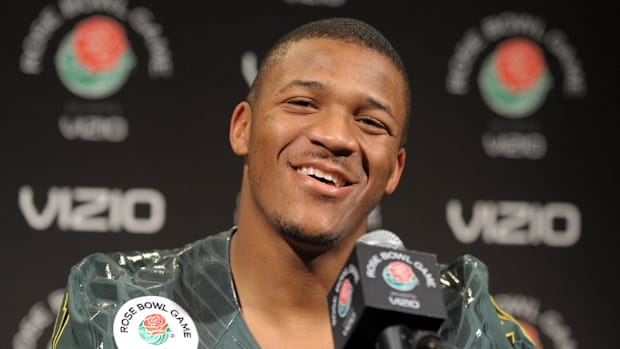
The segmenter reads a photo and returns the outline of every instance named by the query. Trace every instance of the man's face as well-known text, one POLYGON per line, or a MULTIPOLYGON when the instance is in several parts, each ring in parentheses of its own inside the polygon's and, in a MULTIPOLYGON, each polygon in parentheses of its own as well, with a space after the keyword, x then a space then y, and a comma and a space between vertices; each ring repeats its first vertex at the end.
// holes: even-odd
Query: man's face
MULTIPOLYGON (((244 145, 239 148, 232 145, 238 155, 247 155, 245 173, 250 192, 249 199, 253 211, 273 227, 294 240, 317 244, 321 241, 332 242, 351 234, 360 235, 366 230, 366 217, 383 195, 391 193, 397 186, 405 161, 405 151, 400 145, 406 115, 405 94, 405 83, 400 73, 390 60, 377 52, 361 46, 328 39, 307 39, 293 43, 283 58, 265 78, 255 105, 251 108, 246 105, 243 112, 249 121, 241 138, 244 145)), ((231 131, 236 127, 234 115, 231 131)))

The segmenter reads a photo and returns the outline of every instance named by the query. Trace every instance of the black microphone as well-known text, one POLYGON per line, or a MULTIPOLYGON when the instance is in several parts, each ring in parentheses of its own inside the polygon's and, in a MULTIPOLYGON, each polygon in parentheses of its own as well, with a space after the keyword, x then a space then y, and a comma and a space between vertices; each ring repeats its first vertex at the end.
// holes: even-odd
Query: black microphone
POLYGON ((364 348, 381 349, 396 349, 449 348, 441 343, 436 333, 446 316, 446 312, 438 272, 436 256, 429 253, 407 250, 398 236, 389 230, 380 229, 363 235, 357 242, 327 298, 334 345, 336 349, 360 349, 364 348))

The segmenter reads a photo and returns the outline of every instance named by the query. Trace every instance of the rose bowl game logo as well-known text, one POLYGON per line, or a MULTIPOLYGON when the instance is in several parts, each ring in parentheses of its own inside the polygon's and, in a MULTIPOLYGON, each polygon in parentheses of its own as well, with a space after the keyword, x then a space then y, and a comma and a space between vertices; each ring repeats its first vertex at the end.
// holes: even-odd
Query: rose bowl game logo
POLYGON ((395 261, 390 263, 383 269, 382 274, 383 278, 389 286, 396 290, 405 292, 414 289, 418 285, 419 281, 412 269, 408 264, 399 261, 395 261))
MULTIPOLYGON (((547 27, 546 19, 530 13, 503 11, 482 18, 477 25, 470 26, 455 45, 453 54, 448 61, 448 71, 445 82, 446 91, 453 95, 464 96, 477 87, 481 104, 489 111, 480 114, 489 116, 485 129, 481 132, 480 139, 481 150, 490 158, 538 160, 545 158, 552 145, 548 140, 541 119, 546 104, 550 102, 552 106, 546 110, 552 113, 557 105, 567 103, 572 99, 585 97, 587 93, 587 81, 577 49, 570 41, 568 35, 560 29, 547 27)), ((463 116, 474 117, 476 113, 465 112, 463 116)))
POLYGON ((343 281, 343 282, 339 290, 338 305, 338 314, 341 318, 345 317, 350 309, 352 301, 353 289, 352 284, 348 278, 343 281))
POLYGON ((163 316, 157 313, 148 315, 140 324, 139 327, 139 333, 141 338, 150 344, 159 345, 165 343, 168 339, 171 333, 171 329, 163 316))
POLYGON ((542 49, 532 41, 524 38, 511 38, 500 43, 490 55, 483 61, 478 77, 478 83, 483 100, 493 111, 507 118, 520 118, 528 116, 539 108, 543 103, 552 85, 552 77, 548 70, 542 49))
POLYGON ((59 46, 55 58, 55 64, 58 75, 62 83, 75 95, 88 99, 99 99, 107 97, 118 91, 123 86, 127 80, 136 60, 122 25, 115 20, 107 16, 95 15, 78 22, 74 29, 65 36, 59 46))
POLYGON ((114 318, 113 327, 113 335, 117 349, 198 349, 199 335, 195 323, 188 313, 177 303, 167 298, 158 296, 144 296, 128 300, 120 307, 114 318))

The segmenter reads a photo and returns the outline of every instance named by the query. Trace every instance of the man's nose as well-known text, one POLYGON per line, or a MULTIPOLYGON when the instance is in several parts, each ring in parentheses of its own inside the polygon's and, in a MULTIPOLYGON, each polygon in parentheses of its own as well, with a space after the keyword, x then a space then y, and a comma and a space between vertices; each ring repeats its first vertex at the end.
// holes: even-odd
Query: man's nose
POLYGON ((320 145, 328 149, 336 155, 348 155, 354 152, 357 148, 357 140, 355 134, 355 122, 353 116, 343 111, 331 111, 319 116, 311 126, 308 131, 308 136, 311 142, 315 144, 320 145))

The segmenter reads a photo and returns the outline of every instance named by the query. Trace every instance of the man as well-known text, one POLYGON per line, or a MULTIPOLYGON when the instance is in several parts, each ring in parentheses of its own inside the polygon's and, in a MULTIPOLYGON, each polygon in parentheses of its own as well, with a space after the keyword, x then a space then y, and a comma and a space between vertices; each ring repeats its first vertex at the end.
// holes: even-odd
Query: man
MULTIPOLYGON (((405 145, 410 105, 409 83, 403 63, 388 41, 373 27, 354 19, 336 18, 309 23, 284 36, 267 54, 246 101, 239 103, 232 113, 229 137, 233 153, 244 158, 237 227, 174 250, 91 255, 73 268, 69 278, 66 296, 56 322, 52 340, 54 349, 87 348, 153 348, 165 343, 167 348, 333 348, 327 304, 327 295, 358 238, 367 232, 367 216, 385 194, 390 194, 396 189, 405 164, 405 145)), ((507 315, 496 312, 486 289, 484 266, 471 256, 449 268, 445 268, 446 299, 457 301, 449 309, 450 316, 442 330, 442 337, 456 346, 472 348, 511 348, 511 340, 517 347, 532 348, 516 324, 507 315), (464 297, 463 292, 473 291, 460 281, 472 275, 482 277, 483 285, 464 297)))

